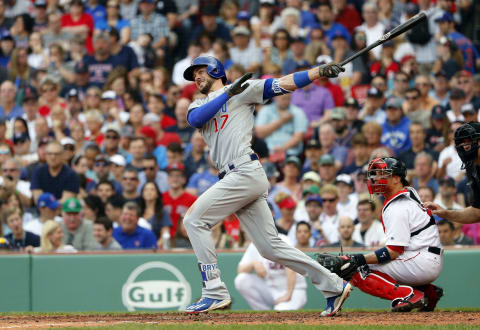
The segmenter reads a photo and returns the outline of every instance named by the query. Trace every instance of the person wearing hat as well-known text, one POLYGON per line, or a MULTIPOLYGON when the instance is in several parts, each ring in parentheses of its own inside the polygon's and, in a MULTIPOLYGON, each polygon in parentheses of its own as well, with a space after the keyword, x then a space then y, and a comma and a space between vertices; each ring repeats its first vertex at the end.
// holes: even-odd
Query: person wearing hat
POLYGON ((438 39, 437 52, 438 55, 433 67, 432 70, 435 74, 443 70, 449 81, 458 71, 462 70, 463 61, 461 55, 455 42, 446 36, 442 36, 438 39))
POLYGON ((331 110, 330 117, 331 123, 334 128, 337 135, 336 142, 337 145, 346 147, 350 145, 350 141, 357 130, 350 130, 347 122, 346 111, 344 107, 337 107, 331 110))
POLYGON ((17 105, 16 105, 15 101, 17 93, 17 89, 12 82, 7 80, 0 84, 0 117, 4 117, 10 120, 17 117, 21 117, 24 113, 24 109, 17 105))
POLYGON ((305 201, 307 197, 311 194, 320 194, 321 179, 318 173, 311 171, 304 173, 301 180, 302 198, 298 202, 297 207, 295 211, 294 217, 296 221, 299 221, 307 218, 307 214, 305 206, 305 201))
POLYGON ((291 103, 292 94, 284 94, 276 97, 273 103, 262 107, 255 120, 255 128, 256 136, 265 140, 271 153, 285 153, 288 155, 299 155, 303 148, 303 139, 308 127, 308 120, 303 110, 291 103))
POLYGON ((434 74, 433 85, 433 89, 429 93, 432 98, 438 103, 444 107, 447 106, 449 99, 449 78, 444 70, 441 70, 434 74))
POLYGON ((93 235, 93 225, 91 221, 83 219, 81 211, 82 211, 81 201, 74 197, 66 199, 62 206, 62 220, 61 224, 64 235, 62 242, 67 245, 72 245, 77 251, 94 250, 97 245, 93 235))
POLYGON ((447 118, 447 111, 444 106, 438 104, 431 108, 431 128, 426 130, 426 144, 427 148, 431 149, 437 152, 440 152, 444 148, 445 144, 444 137, 443 138, 444 133, 448 128, 450 124, 449 120, 447 118))
POLYGON ((448 120, 452 123, 456 121, 465 121, 463 116, 461 112, 462 105, 466 103, 466 97, 465 93, 462 89, 456 88, 452 88, 450 91, 450 96, 449 105, 447 105, 447 109, 450 108, 447 112, 447 116, 448 120))
POLYGON ((281 217, 276 220, 276 224, 280 232, 281 232, 287 236, 291 242, 296 242, 295 231, 296 231, 295 224, 294 214, 297 204, 294 198, 289 193, 285 192, 280 192, 275 195, 274 201, 279 208, 281 213, 281 217))
POLYGON ((402 100, 398 98, 392 97, 386 102, 386 111, 387 119, 382 126, 382 130, 381 143, 386 146, 392 149, 396 155, 409 149, 411 145, 409 134, 410 119, 404 115, 402 108, 402 100))
POLYGON ((324 236, 321 224, 319 220, 323 210, 323 201, 320 196, 319 192, 314 194, 309 194, 306 198, 305 202, 305 206, 308 222, 312 225, 311 231, 312 235, 311 240, 311 247, 316 247, 322 245, 321 239, 322 241, 324 236))
MULTIPOLYGON (((330 93, 333 98, 335 106, 340 106, 344 103, 345 99, 344 93, 341 87, 337 84, 332 82, 329 78, 322 76, 316 80, 316 85, 326 88, 330 93)), ((319 55, 316 60, 317 65, 321 65, 329 63, 334 60, 328 55, 319 55)))
MULTIPOLYGON (((318 127, 325 119, 324 115, 327 110, 334 108, 334 101, 328 89, 314 84, 309 84, 303 88, 295 90, 291 96, 291 103, 304 111, 309 123, 309 127, 318 127)), ((299 71, 308 69, 312 66, 305 60, 297 63, 295 71, 299 71)))
MULTIPOLYGON (((0 64, 4 69, 9 64, 10 60, 10 58, 15 47, 15 42, 9 30, 9 28, 3 28, 0 32, 0 45, 2 50, 2 54, 0 56, 0 64)), ((7 71, 7 75, 8 77, 8 73, 7 71)), ((13 19, 12 22, 13 24, 13 19)))
POLYGON ((476 67, 480 67, 480 56, 478 51, 472 42, 472 41, 462 34, 456 31, 455 27, 455 23, 452 14, 446 11, 442 15, 434 21, 438 23, 439 31, 440 35, 449 37, 457 45, 459 49, 462 53, 464 61, 464 69, 468 71, 473 74, 475 71, 476 67))
POLYGON ((43 224, 48 220, 61 221, 62 218, 58 216, 58 210, 60 205, 54 196, 50 193, 44 193, 39 196, 36 206, 39 212, 39 217, 35 218, 28 222, 24 224, 24 229, 33 233, 37 235, 41 236, 42 232, 43 224))
POLYGON ((457 72, 454 77, 457 81, 458 88, 462 89, 464 91, 466 100, 467 103, 471 103, 474 107, 476 109, 480 108, 480 96, 474 94, 474 80, 473 76, 469 71, 465 70, 460 70, 462 71, 457 72))
POLYGON ((101 152, 105 154, 110 157, 114 155, 119 154, 125 157, 127 156, 127 152, 123 149, 120 146, 121 130, 119 126, 115 124, 107 124, 104 129, 105 133, 105 137, 104 142, 101 148, 101 152))
POLYGON ((338 212, 353 219, 357 218, 357 211, 356 206, 358 202, 358 196, 355 194, 353 194, 354 190, 354 185, 352 177, 348 174, 339 174, 335 179, 334 183, 338 190, 339 200, 337 206, 338 212))
POLYGON ((247 72, 256 72, 262 63, 263 55, 262 49, 249 42, 251 34, 250 30, 244 26, 237 26, 232 30, 232 34, 234 47, 230 49, 230 53, 231 59, 235 64, 240 64, 244 67, 247 72))
POLYGON ((319 173, 321 180, 322 184, 333 184, 337 173, 337 170, 335 166, 335 160, 333 156, 329 154, 325 154, 320 157, 319 164, 319 173))
POLYGON ((381 125, 385 122, 386 118, 385 110, 384 112, 382 108, 384 101, 384 96, 382 92, 374 87, 370 87, 367 92, 367 97, 365 102, 359 114, 359 118, 365 122, 374 121, 381 125))
POLYGON ((283 173, 283 180, 278 183, 278 186, 287 190, 294 200, 300 200, 302 191, 301 184, 297 180, 297 179, 301 172, 302 164, 299 158, 295 156, 289 156, 285 161, 282 169, 283 173))
POLYGON ((343 105, 346 115, 346 123, 349 131, 352 131, 354 136, 357 132, 361 132, 362 127, 364 123, 364 121, 358 118, 360 107, 359 103, 358 102, 355 98, 351 97, 347 97, 343 105))
POLYGON ((120 154, 118 154, 110 156, 111 167, 111 171, 113 175, 114 180, 117 182, 121 182, 122 178, 123 172, 126 166, 126 160, 124 156, 120 154))
POLYGON ((461 112, 464 118, 465 122, 477 122, 478 124, 478 109, 477 109, 470 103, 465 103, 461 108, 461 112))
POLYGON ((318 162, 322 154, 321 150, 321 146, 320 142, 316 139, 311 138, 307 141, 305 145, 305 159, 302 171, 303 174, 310 171, 318 172, 319 167, 318 162))
POLYGON ((47 8, 47 1, 45 0, 35 0, 34 3, 34 11, 33 15, 34 19, 34 23, 33 30, 37 32, 41 32, 46 31, 48 25, 47 8))

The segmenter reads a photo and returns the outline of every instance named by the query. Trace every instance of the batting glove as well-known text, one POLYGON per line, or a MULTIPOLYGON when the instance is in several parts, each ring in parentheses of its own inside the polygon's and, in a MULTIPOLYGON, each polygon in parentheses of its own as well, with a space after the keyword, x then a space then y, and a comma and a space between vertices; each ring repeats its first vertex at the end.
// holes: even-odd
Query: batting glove
POLYGON ((324 64, 319 66, 319 72, 320 76, 329 78, 333 78, 337 77, 340 73, 345 71, 345 68, 344 68, 337 63, 331 62, 332 63, 324 64))
POLYGON ((227 95, 230 97, 240 94, 244 91, 249 87, 249 83, 247 83, 243 84, 243 83, 251 78, 253 74, 251 73, 247 73, 244 75, 232 84, 231 86, 227 91, 227 95))

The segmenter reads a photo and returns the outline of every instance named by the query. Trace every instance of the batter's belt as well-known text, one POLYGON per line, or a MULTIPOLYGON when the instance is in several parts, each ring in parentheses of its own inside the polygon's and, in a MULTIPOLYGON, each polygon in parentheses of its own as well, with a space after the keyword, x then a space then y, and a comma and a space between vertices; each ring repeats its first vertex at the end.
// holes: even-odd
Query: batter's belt
POLYGON ((245 163, 256 160, 260 160, 257 154, 253 153, 251 154, 244 155, 234 160, 228 164, 223 167, 220 171, 218 176, 220 180, 229 172, 240 166, 245 163))

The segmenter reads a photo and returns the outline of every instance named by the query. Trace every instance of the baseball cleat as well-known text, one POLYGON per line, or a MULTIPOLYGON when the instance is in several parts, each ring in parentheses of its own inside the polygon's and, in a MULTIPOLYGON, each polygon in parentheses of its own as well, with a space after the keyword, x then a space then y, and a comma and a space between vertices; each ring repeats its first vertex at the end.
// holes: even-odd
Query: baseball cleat
POLYGON ((395 299, 392 304, 392 312, 409 312, 414 309, 417 308, 421 308, 424 304, 424 295, 421 291, 415 290, 414 291, 411 295, 406 298, 402 299, 398 299, 398 303, 395 299))
POLYGON ((444 294, 443 289, 437 286, 431 284, 427 286, 427 287, 424 291, 425 298, 424 305, 419 308, 419 311, 424 312, 433 312, 438 302, 444 294))
POLYGON ((222 309, 226 308, 231 304, 231 300, 229 299, 220 300, 218 299, 207 298, 205 297, 187 307, 185 310, 186 313, 190 313, 194 314, 199 313, 206 313, 213 310, 222 309))
POLYGON ((322 317, 332 317, 336 315, 340 310, 343 304, 348 297, 352 289, 352 285, 348 282, 344 281, 344 285, 342 293, 340 295, 327 298, 327 305, 325 309, 321 314, 322 317))

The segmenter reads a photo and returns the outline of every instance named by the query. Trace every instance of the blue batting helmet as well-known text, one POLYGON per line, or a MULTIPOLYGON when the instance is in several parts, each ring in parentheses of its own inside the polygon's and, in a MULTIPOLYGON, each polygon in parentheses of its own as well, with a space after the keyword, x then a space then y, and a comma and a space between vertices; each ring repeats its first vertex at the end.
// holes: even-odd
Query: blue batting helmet
POLYGON ((221 78, 223 83, 225 84, 227 80, 224 68, 222 63, 217 59, 211 56, 199 56, 193 60, 192 64, 185 70, 183 75, 185 79, 190 81, 194 81, 193 74, 194 69, 198 67, 207 66, 207 74, 213 78, 217 79, 221 78))

